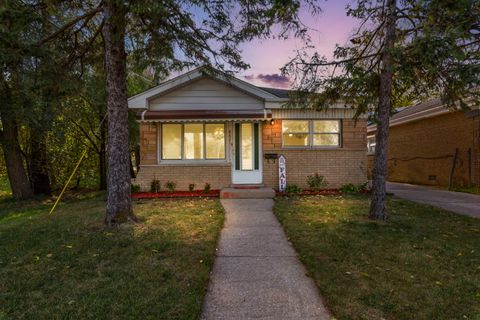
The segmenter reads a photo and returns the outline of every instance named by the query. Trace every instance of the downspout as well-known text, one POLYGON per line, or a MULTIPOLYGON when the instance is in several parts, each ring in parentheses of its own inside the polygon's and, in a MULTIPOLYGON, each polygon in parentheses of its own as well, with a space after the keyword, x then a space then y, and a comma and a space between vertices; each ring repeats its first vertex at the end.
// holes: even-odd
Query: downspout
MULTIPOLYGON (((267 120, 272 119, 268 117, 268 113, 272 111, 269 109, 264 108, 263 110, 264 114, 264 120, 267 120)), ((272 113, 272 117, 273 119, 273 115, 272 113)))

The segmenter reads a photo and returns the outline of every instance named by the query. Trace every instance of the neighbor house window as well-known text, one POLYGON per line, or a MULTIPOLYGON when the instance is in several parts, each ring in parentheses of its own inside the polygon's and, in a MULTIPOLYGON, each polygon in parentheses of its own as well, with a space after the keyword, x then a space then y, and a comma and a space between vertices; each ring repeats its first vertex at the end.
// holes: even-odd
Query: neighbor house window
POLYGON ((187 124, 161 124, 161 152, 163 160, 196 160, 225 159, 225 125, 221 123, 191 123, 187 124))
POLYGON ((340 120, 282 120, 282 137, 283 145, 289 147, 336 147, 340 146, 340 141, 341 125, 340 120))
POLYGON ((376 140, 375 136, 371 136, 373 137, 367 137, 367 152, 370 154, 374 154, 375 152, 376 140))

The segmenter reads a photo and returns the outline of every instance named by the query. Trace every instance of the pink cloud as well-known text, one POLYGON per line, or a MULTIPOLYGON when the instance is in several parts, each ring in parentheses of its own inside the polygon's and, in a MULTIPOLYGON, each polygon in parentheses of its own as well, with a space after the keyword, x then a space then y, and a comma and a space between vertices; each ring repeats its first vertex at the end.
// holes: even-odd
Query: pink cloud
POLYGON ((282 75, 278 73, 265 74, 259 73, 261 74, 253 75, 246 75, 245 78, 247 80, 256 82, 260 82, 273 87, 284 88, 285 88, 289 87, 290 83, 290 79, 286 76, 282 75))
MULTIPOLYGON (((336 44, 343 45, 348 44, 348 40, 355 30, 358 25, 358 20, 352 17, 347 17, 345 7, 349 4, 353 4, 357 1, 349 0, 337 0, 333 1, 318 1, 323 11, 320 15, 312 16, 306 7, 301 9, 300 14, 303 23, 308 27, 308 31, 312 42, 310 43, 313 47, 306 50, 309 55, 317 52, 328 59, 332 59, 336 44)), ((278 86, 272 82, 266 82, 262 79, 258 78, 257 75, 270 75, 278 73, 280 69, 296 55, 298 50, 304 50, 305 44, 300 40, 292 37, 286 40, 277 38, 262 39, 258 39, 245 43, 241 45, 243 59, 251 66, 250 70, 240 73, 239 76, 243 76, 246 80, 256 85, 278 86)), ((286 85, 285 81, 280 85, 283 89, 286 85)))

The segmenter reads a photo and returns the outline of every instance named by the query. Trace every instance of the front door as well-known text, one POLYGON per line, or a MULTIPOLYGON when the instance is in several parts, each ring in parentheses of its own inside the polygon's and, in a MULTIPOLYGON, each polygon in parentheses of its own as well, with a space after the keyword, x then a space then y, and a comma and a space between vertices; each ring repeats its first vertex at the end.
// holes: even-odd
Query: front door
POLYGON ((234 123, 234 149, 232 180, 233 184, 258 184, 262 183, 262 176, 261 149, 261 123, 255 122, 234 123))

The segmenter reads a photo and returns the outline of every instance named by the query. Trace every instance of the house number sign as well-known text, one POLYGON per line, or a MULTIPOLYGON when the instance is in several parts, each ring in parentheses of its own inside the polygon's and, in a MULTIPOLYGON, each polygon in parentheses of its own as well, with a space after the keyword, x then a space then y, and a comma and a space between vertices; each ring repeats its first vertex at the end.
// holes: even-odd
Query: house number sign
POLYGON ((279 179, 279 191, 281 192, 285 191, 287 181, 286 180, 286 160, 285 156, 281 155, 278 157, 278 161, 279 179))

